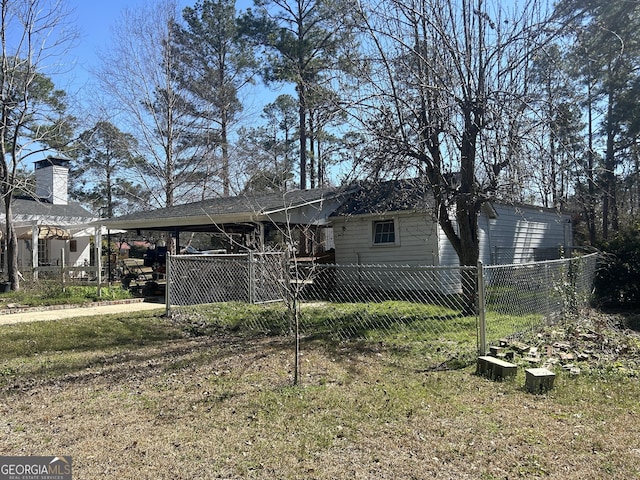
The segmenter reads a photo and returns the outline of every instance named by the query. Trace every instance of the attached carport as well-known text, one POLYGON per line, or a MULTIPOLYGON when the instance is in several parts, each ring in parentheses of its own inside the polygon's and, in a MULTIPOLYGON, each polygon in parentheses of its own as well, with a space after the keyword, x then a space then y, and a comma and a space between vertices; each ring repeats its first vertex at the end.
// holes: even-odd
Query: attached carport
MULTIPOLYGON (((204 232, 224 235, 238 251, 264 248, 266 235, 269 229, 277 229, 282 232, 287 232, 310 230, 316 231, 329 227, 328 217, 353 190, 343 188, 325 188, 321 189, 299 190, 282 193, 251 194, 217 198, 152 210, 138 212, 109 219, 103 219, 96 223, 109 231, 122 230, 135 232, 150 231, 166 232, 176 243, 170 251, 180 251, 180 234, 186 232, 204 232)), ((96 244, 101 246, 101 239, 98 237, 96 244)))

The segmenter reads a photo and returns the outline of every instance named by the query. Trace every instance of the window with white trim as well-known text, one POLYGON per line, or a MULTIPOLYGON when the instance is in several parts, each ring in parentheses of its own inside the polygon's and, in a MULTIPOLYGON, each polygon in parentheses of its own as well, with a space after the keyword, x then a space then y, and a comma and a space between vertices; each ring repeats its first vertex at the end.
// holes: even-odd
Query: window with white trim
POLYGON ((396 243, 396 239, 395 222, 392 218, 388 220, 374 221, 373 224, 373 245, 388 245, 396 243))

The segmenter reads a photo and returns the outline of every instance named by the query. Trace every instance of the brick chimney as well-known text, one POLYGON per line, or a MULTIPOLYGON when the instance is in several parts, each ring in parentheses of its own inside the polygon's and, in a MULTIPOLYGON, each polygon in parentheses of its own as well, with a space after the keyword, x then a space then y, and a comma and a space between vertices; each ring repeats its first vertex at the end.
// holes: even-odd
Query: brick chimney
POLYGON ((46 159, 35 162, 36 197, 44 201, 57 205, 64 205, 68 204, 68 176, 70 160, 62 157, 58 157, 48 156, 46 159))

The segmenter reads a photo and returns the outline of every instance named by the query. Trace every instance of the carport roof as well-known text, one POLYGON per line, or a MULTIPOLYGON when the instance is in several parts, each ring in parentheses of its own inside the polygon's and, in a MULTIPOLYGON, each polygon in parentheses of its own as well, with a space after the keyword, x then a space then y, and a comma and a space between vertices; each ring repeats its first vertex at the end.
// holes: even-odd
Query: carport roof
MULTIPOLYGON (((268 221, 273 222, 274 216, 310 206, 319 206, 325 201, 334 199, 348 192, 343 188, 322 188, 324 189, 297 190, 284 193, 270 193, 216 198, 147 211, 142 211, 110 219, 102 219, 99 223, 110 229, 144 230, 218 231, 221 225, 251 223, 268 221)), ((316 219, 313 223, 320 223, 325 219, 316 219)))

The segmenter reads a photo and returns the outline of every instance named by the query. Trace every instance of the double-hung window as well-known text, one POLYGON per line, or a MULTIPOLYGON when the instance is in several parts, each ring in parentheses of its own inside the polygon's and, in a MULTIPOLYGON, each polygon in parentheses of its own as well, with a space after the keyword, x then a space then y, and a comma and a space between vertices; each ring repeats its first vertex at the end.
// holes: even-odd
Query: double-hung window
POLYGON ((373 221, 373 245, 392 245, 396 243, 396 235, 395 222, 392 218, 388 220, 373 221))

